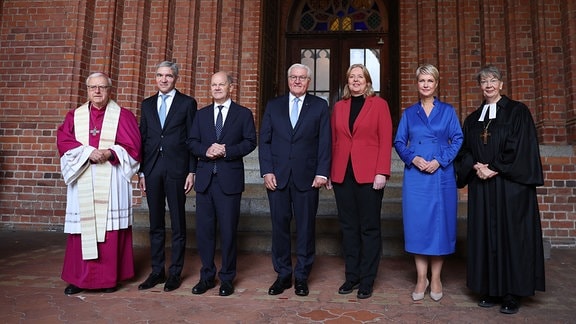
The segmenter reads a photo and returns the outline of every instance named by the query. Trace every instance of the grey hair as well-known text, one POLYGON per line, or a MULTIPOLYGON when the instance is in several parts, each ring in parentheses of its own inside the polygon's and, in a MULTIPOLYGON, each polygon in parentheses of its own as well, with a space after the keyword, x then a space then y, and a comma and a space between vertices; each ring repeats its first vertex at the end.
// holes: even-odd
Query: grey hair
POLYGON ((480 84, 480 81, 484 78, 489 77, 493 77, 499 80, 502 80, 502 75, 500 71, 496 66, 492 65, 487 65, 481 69, 477 74, 476 78, 478 83, 480 84))
POLYGON ((301 68, 306 70, 307 76, 309 78, 313 77, 312 76, 312 70, 306 65, 298 63, 297 63, 290 66, 287 72, 287 77, 289 77, 290 76, 293 69, 297 68, 301 68))
POLYGON ((110 77, 105 73, 101 72, 94 72, 89 75, 86 80, 86 84, 88 87, 88 83, 90 79, 98 77, 103 77, 107 79, 108 85, 108 86, 112 86, 112 81, 110 77))
POLYGON ((171 70, 175 78, 178 77, 179 71, 179 67, 177 63, 169 61, 163 61, 157 65, 156 69, 163 67, 169 67, 171 70))

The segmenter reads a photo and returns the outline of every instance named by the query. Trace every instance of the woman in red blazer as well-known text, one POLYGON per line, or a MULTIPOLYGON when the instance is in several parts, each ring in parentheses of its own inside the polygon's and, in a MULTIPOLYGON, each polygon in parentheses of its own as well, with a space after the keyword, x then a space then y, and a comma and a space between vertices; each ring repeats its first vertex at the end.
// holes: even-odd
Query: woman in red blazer
POLYGON ((381 227, 380 214, 384 188, 390 175, 392 140, 392 124, 388 105, 385 100, 375 95, 370 74, 363 64, 353 64, 347 71, 347 83, 344 88, 343 99, 335 104, 331 118, 332 138, 331 184, 334 190, 343 238, 343 251, 345 258, 345 282, 339 289, 339 294, 348 294, 358 287, 357 297, 362 299, 371 297, 381 255, 381 227))

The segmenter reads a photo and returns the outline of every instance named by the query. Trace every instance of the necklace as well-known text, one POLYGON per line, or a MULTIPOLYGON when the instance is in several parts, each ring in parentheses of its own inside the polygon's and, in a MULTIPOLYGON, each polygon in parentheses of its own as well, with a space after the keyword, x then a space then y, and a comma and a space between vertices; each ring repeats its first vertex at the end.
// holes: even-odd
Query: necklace
POLYGON ((91 123, 95 126, 94 127, 93 129, 89 131, 92 136, 95 136, 100 133, 100 130, 97 129, 96 124, 93 119, 91 113, 91 103, 89 106, 89 114, 91 123))
POLYGON ((483 131, 480 135, 483 141, 483 144, 486 145, 488 140, 488 137, 491 136, 491 133, 488 132, 488 128, 493 120, 494 119, 490 119, 486 125, 484 127, 483 131))
MULTIPOLYGON (((489 119, 488 123, 484 125, 484 128, 481 134, 480 133, 480 138, 482 138, 483 144, 486 145, 488 141, 488 139, 491 135, 492 134, 488 132, 488 129, 491 123, 495 118, 493 119, 489 119)), ((500 107, 496 105, 496 111, 497 113, 500 107)), ((483 122, 484 124, 484 121, 483 122)))

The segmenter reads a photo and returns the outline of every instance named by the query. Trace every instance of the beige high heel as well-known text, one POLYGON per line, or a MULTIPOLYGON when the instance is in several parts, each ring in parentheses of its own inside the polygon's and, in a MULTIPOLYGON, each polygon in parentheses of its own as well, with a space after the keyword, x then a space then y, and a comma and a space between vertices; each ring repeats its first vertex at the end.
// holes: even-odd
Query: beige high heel
POLYGON ((412 291, 412 297, 413 301, 418 301, 423 299, 427 289, 428 289, 429 285, 429 281, 427 278, 426 282, 426 286, 424 291, 420 293, 414 291, 413 293, 412 291))
POLYGON ((437 302, 442 299, 443 295, 443 292, 436 293, 431 291, 430 294, 431 299, 432 299, 437 302))
POLYGON ((430 293, 430 298, 437 302, 442 299, 443 295, 443 292, 441 291, 437 293, 431 290, 430 293))

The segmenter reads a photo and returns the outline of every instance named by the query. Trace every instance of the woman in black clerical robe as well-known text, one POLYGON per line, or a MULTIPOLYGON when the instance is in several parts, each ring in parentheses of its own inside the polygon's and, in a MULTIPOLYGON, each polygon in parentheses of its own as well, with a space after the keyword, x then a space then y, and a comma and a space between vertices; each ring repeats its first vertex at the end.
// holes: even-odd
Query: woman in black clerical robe
POLYGON ((534 295, 536 290, 545 291, 544 260, 541 225, 537 197, 536 187, 543 185, 543 174, 535 126, 528 106, 500 94, 503 84, 500 71, 495 66, 485 66, 476 76, 484 97, 483 103, 465 119, 463 126, 464 142, 455 161, 458 188, 468 185, 467 272, 467 287, 481 296, 478 305, 482 307, 491 307, 501 303, 500 312, 511 315, 518 311, 521 297, 534 295))

